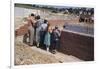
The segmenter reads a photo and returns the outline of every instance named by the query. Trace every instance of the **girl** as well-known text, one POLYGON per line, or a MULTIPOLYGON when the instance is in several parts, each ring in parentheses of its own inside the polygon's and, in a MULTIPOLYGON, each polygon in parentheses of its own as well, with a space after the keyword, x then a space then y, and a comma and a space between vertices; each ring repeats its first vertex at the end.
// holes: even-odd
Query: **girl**
POLYGON ((48 25, 47 28, 44 40, 44 43, 46 47, 46 50, 49 51, 50 43, 50 36, 51 38, 50 31, 50 25, 48 25))

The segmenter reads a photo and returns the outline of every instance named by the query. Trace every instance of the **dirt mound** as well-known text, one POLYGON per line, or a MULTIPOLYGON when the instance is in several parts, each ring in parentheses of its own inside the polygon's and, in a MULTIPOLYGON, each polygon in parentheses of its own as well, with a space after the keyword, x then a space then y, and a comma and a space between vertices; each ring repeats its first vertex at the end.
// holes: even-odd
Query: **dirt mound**
MULTIPOLYGON (((15 42, 15 65, 24 65, 37 64, 43 64, 54 63, 58 63, 58 61, 54 56, 44 53, 34 50, 30 47, 28 45, 24 44, 23 43, 19 41, 20 42, 15 42)), ((18 38, 18 40, 19 40, 19 39, 18 38)))

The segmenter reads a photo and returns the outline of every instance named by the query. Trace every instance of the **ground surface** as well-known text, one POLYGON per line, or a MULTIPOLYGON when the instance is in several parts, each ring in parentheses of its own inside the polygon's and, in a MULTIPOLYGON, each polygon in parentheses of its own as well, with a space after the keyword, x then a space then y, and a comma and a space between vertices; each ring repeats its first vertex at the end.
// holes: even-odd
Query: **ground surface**
POLYGON ((22 41, 22 37, 24 36, 18 36, 15 40, 15 65, 23 65, 38 64, 42 64, 57 63, 72 62, 78 62, 83 61, 75 57, 70 55, 66 55, 59 52, 55 53, 57 54, 53 54, 51 53, 36 47, 35 46, 31 47, 26 44, 25 45, 22 41))

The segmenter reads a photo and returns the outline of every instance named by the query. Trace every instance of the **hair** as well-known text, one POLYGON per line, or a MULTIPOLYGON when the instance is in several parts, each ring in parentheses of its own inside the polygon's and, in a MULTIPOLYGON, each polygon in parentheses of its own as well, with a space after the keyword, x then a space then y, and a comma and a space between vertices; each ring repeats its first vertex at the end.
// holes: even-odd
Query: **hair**
POLYGON ((40 16, 38 15, 34 18, 38 20, 39 18, 40 20, 40 16))
POLYGON ((50 25, 49 23, 47 26, 46 32, 49 31, 50 25))
POLYGON ((55 29, 58 29, 58 26, 55 26, 55 29))
POLYGON ((44 19, 44 23, 47 23, 49 21, 45 20, 44 19))
POLYGON ((32 12, 31 15, 31 16, 35 16, 32 12))

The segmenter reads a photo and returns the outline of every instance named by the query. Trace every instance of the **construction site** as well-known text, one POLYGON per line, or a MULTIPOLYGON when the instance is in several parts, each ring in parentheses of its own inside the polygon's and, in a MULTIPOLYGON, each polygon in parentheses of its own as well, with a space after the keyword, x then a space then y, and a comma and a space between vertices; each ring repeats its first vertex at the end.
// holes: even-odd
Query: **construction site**
POLYGON ((44 64, 61 63, 74 62, 78 62, 93 61, 94 59, 94 9, 92 8, 87 8, 81 7, 83 8, 73 7, 68 7, 62 6, 64 7, 57 6, 53 6, 39 5, 15 4, 14 11, 14 24, 15 38, 14 55, 14 61, 15 65, 21 65, 44 64), (31 14, 29 13, 33 13, 37 15, 40 15, 42 19, 47 19, 53 29, 56 25, 60 28, 61 32, 60 46, 56 54, 53 54, 35 46, 30 46, 27 44, 23 43, 23 37, 24 35, 27 31, 27 17, 31 14))

